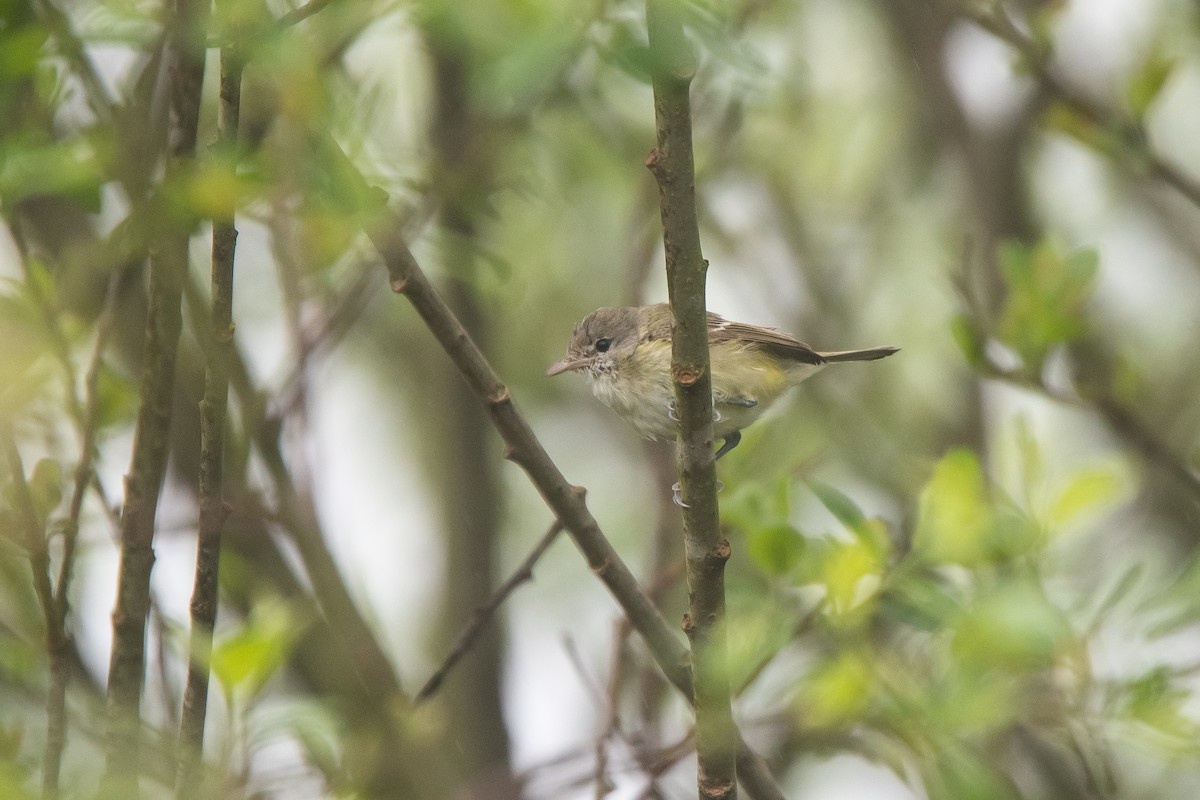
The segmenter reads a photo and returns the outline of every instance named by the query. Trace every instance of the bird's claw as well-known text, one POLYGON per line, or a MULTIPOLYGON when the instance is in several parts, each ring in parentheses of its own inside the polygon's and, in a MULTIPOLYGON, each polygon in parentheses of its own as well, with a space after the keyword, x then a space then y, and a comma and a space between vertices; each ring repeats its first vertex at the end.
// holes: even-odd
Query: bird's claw
MULTIPOLYGON (((673 503, 681 508, 687 508, 691 506, 683 502, 681 491, 681 484, 678 481, 671 486, 673 503)), ((718 493, 723 490, 724 484, 719 479, 716 483, 716 490, 718 493)))
MULTIPOLYGON (((668 415, 671 420, 676 422, 680 421, 677 411, 675 401, 673 400, 668 403, 668 415)), ((719 422, 724 418, 714 404, 713 411, 713 422, 719 422)), ((755 401, 748 401, 750 405, 746 407, 751 407, 757 404, 755 401)), ((743 405, 743 403, 739 402, 735 405, 743 405)))

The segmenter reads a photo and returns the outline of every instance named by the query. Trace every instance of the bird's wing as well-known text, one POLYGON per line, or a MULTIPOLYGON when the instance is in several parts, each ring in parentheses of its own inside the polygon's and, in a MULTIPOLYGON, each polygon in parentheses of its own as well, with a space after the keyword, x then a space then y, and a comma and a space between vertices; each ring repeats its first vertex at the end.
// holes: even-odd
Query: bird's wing
POLYGON ((716 314, 708 312, 708 325, 710 345, 730 341, 740 341, 752 343, 780 357, 808 364, 818 365, 824 363, 824 358, 808 345, 776 329, 728 321, 716 314))

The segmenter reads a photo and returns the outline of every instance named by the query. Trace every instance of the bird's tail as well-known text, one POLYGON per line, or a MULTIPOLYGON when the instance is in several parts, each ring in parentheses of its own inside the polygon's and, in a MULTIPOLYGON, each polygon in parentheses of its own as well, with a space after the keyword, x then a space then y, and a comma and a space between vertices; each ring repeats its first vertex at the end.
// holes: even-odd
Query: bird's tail
POLYGON ((892 355, 897 352, 900 348, 889 346, 857 350, 830 352, 824 352, 819 354, 826 362, 867 361, 878 360, 892 355))

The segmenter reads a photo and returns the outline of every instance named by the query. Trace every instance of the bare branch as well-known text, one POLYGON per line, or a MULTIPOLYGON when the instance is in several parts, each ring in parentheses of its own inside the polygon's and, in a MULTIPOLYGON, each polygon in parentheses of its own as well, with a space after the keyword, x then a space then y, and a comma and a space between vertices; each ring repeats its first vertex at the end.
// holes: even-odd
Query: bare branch
MULTIPOLYGON (((44 524, 39 518, 31 489, 25 478, 24 467, 11 430, 6 430, 3 436, 5 455, 9 465, 18 513, 32 572, 34 590, 43 614, 46 627, 46 643, 52 674, 56 683, 64 685, 69 666, 66 662, 68 648, 50 578, 50 564, 44 524)), ((55 708, 58 694, 51 693, 47 700, 48 725, 46 751, 47 760, 43 767, 43 794, 45 798, 57 798, 59 791, 59 772, 63 743, 65 739, 65 710, 55 708)))
MULTIPOLYGON (((167 464, 177 348, 181 324, 181 293, 188 262, 189 228, 179 224, 168 227, 151 248, 151 274, 145 339, 146 349, 141 395, 121 522, 120 576, 113 620, 113 647, 110 661, 108 695, 110 733, 103 789, 104 794, 134 798, 138 796, 140 708, 144 680, 146 622, 149 609, 150 575, 154 560, 153 541, 158 500, 167 464)), ((172 124, 166 180, 171 181, 194 155, 205 58, 203 37, 209 9, 209 3, 181 0, 168 24, 171 42, 168 59, 171 88, 172 124)))
POLYGON ((736 738, 726 660, 724 567, 730 553, 729 543, 720 536, 712 426, 713 412, 705 296, 707 264, 702 256, 696 208, 690 93, 694 62, 684 35, 680 11, 672 0, 647 0, 649 41, 655 68, 653 86, 658 144, 646 162, 658 183, 672 324, 672 373, 679 420, 677 459, 682 498, 689 607, 683 626, 691 642, 699 790, 700 798, 736 799, 736 738))
MULTIPOLYGON (((210 345, 206 353, 205 391, 201 406, 201 450, 199 476, 199 521, 194 586, 190 607, 191 617, 190 658, 180 726, 180 750, 175 792, 181 800, 198 796, 209 683, 213 635, 219 599, 218 581, 222 530, 230 509, 224 497, 224 449, 229 389, 229 365, 234 329, 232 311, 237 230, 232 209, 227 216, 213 220, 211 282, 212 287, 210 345)), ((233 151, 237 146, 243 60, 236 46, 226 46, 221 52, 217 147, 233 151)))
POLYGON ((563 530, 562 522, 555 521, 514 572, 495 592, 488 602, 476 610, 469 623, 459 635, 449 653, 413 699, 414 706, 421 704, 435 694, 449 673, 462 657, 468 652, 496 611, 519 586, 533 579, 533 567, 563 530))

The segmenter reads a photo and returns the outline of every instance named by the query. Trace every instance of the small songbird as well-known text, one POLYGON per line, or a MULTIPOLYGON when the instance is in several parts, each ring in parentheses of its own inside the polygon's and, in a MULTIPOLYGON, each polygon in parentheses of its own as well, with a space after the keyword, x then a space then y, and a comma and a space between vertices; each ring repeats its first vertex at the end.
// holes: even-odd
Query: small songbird
MULTIPOLYGON (((667 303, 636 307, 604 307, 592 312, 575 328, 565 356, 547 370, 548 377, 576 370, 587 375, 595 396, 631 424, 643 437, 667 441, 676 437, 676 420, 671 372, 672 313, 667 303)), ((739 444, 742 430, 757 420, 789 387, 801 383, 828 363, 878 360, 896 353, 898 348, 888 346, 839 352, 817 352, 804 343, 775 329, 728 321, 710 312, 708 317, 714 436, 724 440, 715 457, 720 458, 739 444)))

